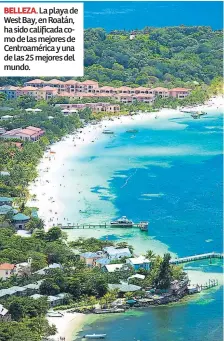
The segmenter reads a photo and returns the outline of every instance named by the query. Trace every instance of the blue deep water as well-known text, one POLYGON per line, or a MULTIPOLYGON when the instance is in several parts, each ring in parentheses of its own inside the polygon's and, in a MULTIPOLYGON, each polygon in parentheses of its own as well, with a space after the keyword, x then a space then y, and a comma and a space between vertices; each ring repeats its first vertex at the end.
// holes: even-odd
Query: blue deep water
POLYGON ((159 27, 185 25, 188 26, 210 26, 214 29, 222 29, 223 25, 223 3, 220 1, 97 1, 88 1, 84 3, 85 14, 84 19, 85 28, 102 27, 108 31, 116 29, 140 29, 149 26, 159 27))
MULTIPOLYGON (((183 130, 150 130, 149 128, 141 129, 136 138, 128 142, 139 146, 146 145, 153 149, 159 146, 165 149, 161 157, 155 155, 153 164, 143 168, 130 169, 126 171, 116 172, 131 178, 124 187, 124 178, 116 175, 110 180, 110 187, 116 196, 114 203, 121 215, 126 215, 134 221, 146 220, 151 222, 149 233, 164 243, 169 245, 171 250, 180 256, 215 251, 222 252, 222 166, 223 158, 221 153, 222 149, 222 130, 216 128, 221 126, 221 118, 215 120, 217 126, 214 130, 206 129, 207 120, 187 122, 189 126, 183 130), (169 149, 179 146, 188 149, 193 149, 186 155, 169 155, 169 149), (194 151, 195 147, 199 148, 199 153, 195 155, 194 151), (165 157, 166 148, 168 153, 165 157)), ((124 139, 130 138, 127 134, 120 139, 120 143, 124 143, 124 139)), ((143 156, 141 162, 148 161, 148 156, 143 156)), ((208 121, 211 126, 212 121, 208 121)))

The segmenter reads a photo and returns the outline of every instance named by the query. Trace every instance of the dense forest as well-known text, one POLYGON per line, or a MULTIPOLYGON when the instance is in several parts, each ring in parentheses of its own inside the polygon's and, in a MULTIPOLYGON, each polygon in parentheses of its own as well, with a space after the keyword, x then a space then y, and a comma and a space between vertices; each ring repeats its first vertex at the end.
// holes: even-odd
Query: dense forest
MULTIPOLYGON (((223 35, 221 31, 214 31, 211 27, 201 26, 176 26, 178 27, 149 28, 137 32, 135 37, 130 41, 130 32, 125 31, 108 33, 103 28, 89 29, 85 30, 85 34, 84 38, 85 44, 85 77, 78 80, 90 79, 99 81, 101 85, 107 84, 118 86, 123 84, 132 85, 154 85, 167 84, 171 86, 177 86, 196 82, 209 84, 212 79, 223 74, 222 62, 223 52, 223 35)), ((0 78, 0 84, 22 85, 26 81, 32 78, 10 78, 0 78)))

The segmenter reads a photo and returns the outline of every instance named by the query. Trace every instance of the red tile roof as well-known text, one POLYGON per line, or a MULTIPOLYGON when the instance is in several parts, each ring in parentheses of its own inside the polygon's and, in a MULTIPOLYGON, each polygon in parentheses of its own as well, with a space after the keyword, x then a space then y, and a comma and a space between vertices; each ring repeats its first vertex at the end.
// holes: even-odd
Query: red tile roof
POLYGON ((132 90, 132 88, 130 87, 122 86, 116 89, 117 90, 132 90))
POLYGON ((114 92, 115 88, 113 87, 108 86, 104 86, 98 89, 101 90, 113 90, 114 92))
POLYGON ((29 84, 27 83, 32 84, 39 84, 46 83, 46 81, 39 79, 35 79, 27 82, 25 83, 29 84))
POLYGON ((77 92, 79 93, 76 93, 75 92, 74 97, 94 97, 95 95, 91 93, 89 93, 77 92))
POLYGON ((151 94, 137 94, 132 97, 143 98, 152 98, 155 96, 151 94))
POLYGON ((38 132, 42 131, 42 129, 37 127, 29 126, 25 128, 28 129, 32 130, 36 132, 38 132))
POLYGON ((98 85, 98 82, 90 80, 85 80, 87 81, 83 81, 82 84, 85 85, 98 85))
POLYGON ((69 80, 63 83, 67 84, 65 85, 76 85, 78 82, 74 80, 69 80))
POLYGON ((15 268, 15 264, 6 263, 2 263, 1 265, 0 263, 0 270, 13 270, 15 268))
POLYGON ((49 84, 62 85, 66 84, 64 82, 56 79, 53 79, 47 82, 49 84))
POLYGON ((175 91, 175 92, 182 91, 180 92, 185 91, 189 91, 192 89, 182 88, 174 88, 169 90, 170 92, 175 91))
POLYGON ((169 90, 169 89, 162 87, 156 87, 158 88, 153 88, 150 90, 155 91, 159 91, 168 92, 169 90))
POLYGON ((21 129, 18 133, 18 134, 22 134, 30 136, 38 136, 38 132, 36 132, 30 129, 24 128, 26 129, 21 129))
POLYGON ((64 91, 61 93, 57 95, 60 97, 73 97, 74 95, 74 93, 71 93, 64 91))
POLYGON ((30 86, 26 86, 19 89, 22 91, 37 91, 37 88, 35 87, 30 86))
POLYGON ((57 89, 49 86, 46 86, 40 89, 37 90, 51 91, 57 91, 57 89))
POLYGON ((142 91, 140 90, 147 91, 152 90, 150 88, 144 87, 138 87, 133 89, 133 90, 137 91, 142 91))

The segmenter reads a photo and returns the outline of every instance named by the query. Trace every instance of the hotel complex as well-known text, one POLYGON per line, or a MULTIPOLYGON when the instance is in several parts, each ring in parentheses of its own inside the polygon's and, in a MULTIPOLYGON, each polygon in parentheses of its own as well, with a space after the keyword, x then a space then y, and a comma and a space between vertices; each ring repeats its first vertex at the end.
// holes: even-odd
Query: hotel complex
POLYGON ((63 97, 67 97, 71 99, 96 98, 100 98, 104 97, 116 101, 123 103, 133 103, 137 102, 152 103, 157 95, 163 98, 172 97, 180 99, 184 98, 189 95, 191 89, 181 88, 176 88, 170 89, 162 87, 153 88, 141 87, 133 88, 126 86, 122 86, 118 88, 107 86, 100 87, 97 81, 88 80, 81 82, 70 80, 64 82, 56 79, 53 79, 49 81, 45 81, 40 79, 35 79, 25 83, 24 87, 4 86, 0 88, 0 92, 5 93, 8 99, 14 99, 22 95, 28 95, 33 97, 37 100, 48 100, 56 96, 63 97))

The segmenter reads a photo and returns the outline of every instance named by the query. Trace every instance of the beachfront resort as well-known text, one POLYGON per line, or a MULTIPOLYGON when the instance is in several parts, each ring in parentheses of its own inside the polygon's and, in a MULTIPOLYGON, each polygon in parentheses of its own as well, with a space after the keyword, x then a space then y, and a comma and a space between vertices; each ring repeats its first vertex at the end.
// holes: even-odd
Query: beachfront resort
POLYGON ((15 99, 20 96, 26 95, 34 98, 37 100, 48 100, 54 97, 64 97, 75 100, 90 99, 98 99, 107 98, 113 101, 124 103, 133 103, 138 102, 149 103, 153 103, 156 97, 166 98, 170 97, 179 99, 183 99, 189 95, 192 89, 178 87, 169 89, 164 87, 154 87, 156 88, 138 87, 134 88, 123 86, 117 88, 109 86, 104 86, 100 87, 98 82, 92 80, 88 80, 81 82, 72 79, 64 82, 57 79, 46 81, 39 79, 35 79, 25 83, 24 87, 6 86, 0 88, 0 93, 4 93, 7 97, 7 99, 15 99))

